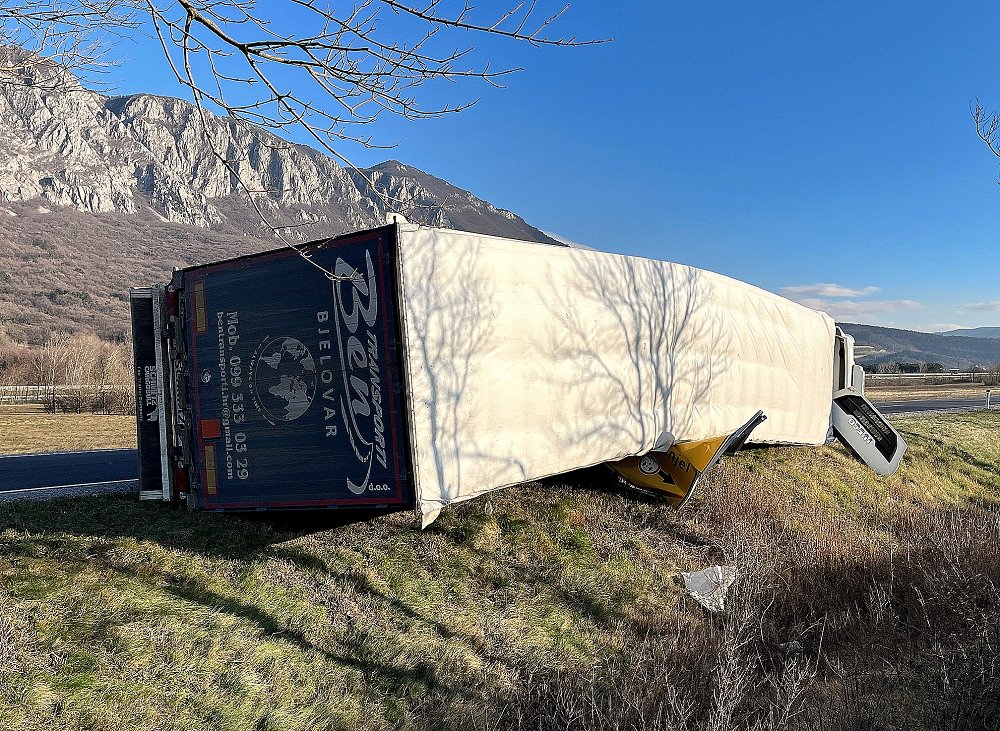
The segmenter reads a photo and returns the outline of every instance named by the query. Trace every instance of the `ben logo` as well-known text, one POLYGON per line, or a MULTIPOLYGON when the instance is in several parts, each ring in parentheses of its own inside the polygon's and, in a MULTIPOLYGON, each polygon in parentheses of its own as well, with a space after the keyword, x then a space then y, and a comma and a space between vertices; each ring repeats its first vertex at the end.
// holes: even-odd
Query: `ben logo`
POLYGON ((317 386, 316 363, 308 348, 296 338, 281 336, 264 340, 252 355, 250 385, 256 405, 270 423, 294 421, 305 414, 315 397, 317 386))
POLYGON ((373 465, 377 462, 383 469, 387 467, 382 395, 384 377, 380 365, 379 341, 376 329, 378 318, 378 294, 371 252, 366 250, 364 268, 356 268, 341 258, 337 259, 334 273, 344 278, 333 282, 334 320, 342 390, 339 396, 339 411, 347 438, 363 472, 347 479, 347 486, 355 495, 369 489, 373 465))

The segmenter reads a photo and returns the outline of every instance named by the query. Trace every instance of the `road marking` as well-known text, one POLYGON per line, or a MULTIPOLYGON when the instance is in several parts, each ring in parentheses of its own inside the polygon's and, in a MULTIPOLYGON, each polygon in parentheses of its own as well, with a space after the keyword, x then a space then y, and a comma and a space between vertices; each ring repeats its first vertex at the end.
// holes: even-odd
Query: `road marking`
POLYGON ((102 453, 136 453, 137 449, 125 448, 117 449, 104 449, 84 450, 61 452, 40 452, 16 454, 4 454, 0 455, 0 459, 11 459, 37 457, 87 454, 102 453))
POLYGON ((83 483, 26 488, 22 488, 7 490, 0 489, 0 496, 16 493, 31 492, 45 490, 57 490, 98 486, 103 485, 114 485, 126 483, 138 483, 137 479, 131 478, 129 479, 83 483))

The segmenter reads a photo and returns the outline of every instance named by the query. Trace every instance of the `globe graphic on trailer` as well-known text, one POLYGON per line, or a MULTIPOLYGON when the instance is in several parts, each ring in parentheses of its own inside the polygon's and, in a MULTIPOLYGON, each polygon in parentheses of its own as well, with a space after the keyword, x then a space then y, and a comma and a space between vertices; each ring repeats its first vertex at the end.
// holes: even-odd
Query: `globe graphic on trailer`
POLYGON ((252 387, 258 403, 267 416, 276 421, 292 421, 303 415, 311 404, 316 392, 316 364, 309 350, 297 339, 289 337, 277 337, 264 342, 258 351, 258 356, 254 367, 252 387))

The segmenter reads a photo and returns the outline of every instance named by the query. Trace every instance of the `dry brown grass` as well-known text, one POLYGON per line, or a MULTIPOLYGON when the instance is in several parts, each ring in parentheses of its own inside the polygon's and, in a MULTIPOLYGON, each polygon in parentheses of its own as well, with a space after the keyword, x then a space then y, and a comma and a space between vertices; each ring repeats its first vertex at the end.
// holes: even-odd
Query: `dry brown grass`
MULTIPOLYGON (((867 397, 873 401, 914 400, 957 398, 970 398, 981 397, 985 399, 985 392, 986 386, 982 384, 961 383, 934 385, 867 385, 865 391, 867 397)), ((1000 389, 993 389, 995 396, 1000 397, 1000 389)))
POLYGON ((131 416, 110 415, 46 413, 41 405, 1 405, 0 410, 0 454, 8 454, 114 448, 132 448, 136 447, 135 418, 131 416))
POLYGON ((684 552, 679 565, 734 564, 740 573, 725 615, 708 616, 682 601, 647 619, 641 631, 619 633, 622 644, 589 667, 528 674, 504 725, 541 731, 568 729, 778 729, 848 731, 859 729, 994 729, 1000 710, 1000 538, 1000 418, 983 413, 900 420, 912 449, 900 473, 886 480, 860 469, 841 449, 753 450, 718 467, 696 508, 675 517, 684 552))
POLYGON ((301 515, 276 519, 197 513, 117 498, 0 506, 0 711, 2 731, 166 729, 464 729, 689 731, 990 729, 1000 713, 1000 412, 899 419, 911 450, 897 475, 880 479, 838 448, 748 450, 719 465, 689 509, 681 511, 615 491, 610 474, 597 471, 512 488, 447 510, 429 530, 418 531, 408 513, 350 523, 336 516, 301 515), (685 593, 678 574, 718 563, 735 564, 739 576, 723 614, 708 614, 685 593))

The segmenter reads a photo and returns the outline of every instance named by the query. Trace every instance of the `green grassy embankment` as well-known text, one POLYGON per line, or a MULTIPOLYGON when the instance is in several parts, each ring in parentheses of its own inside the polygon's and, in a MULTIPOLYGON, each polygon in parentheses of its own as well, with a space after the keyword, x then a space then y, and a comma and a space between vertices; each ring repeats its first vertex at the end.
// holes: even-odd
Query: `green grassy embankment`
POLYGON ((115 497, 0 506, 0 729, 486 729, 987 728, 1000 709, 1000 557, 1000 414, 975 413, 904 419, 897 422, 912 447, 901 471, 890 479, 876 477, 838 448, 750 450, 726 461, 711 475, 695 505, 681 512, 612 491, 609 480, 582 477, 521 486, 449 511, 422 533, 405 513, 347 525, 310 526, 303 516, 294 525, 185 511, 115 497), (678 573, 718 563, 736 564, 740 573, 725 614, 709 615, 685 594, 678 573))

